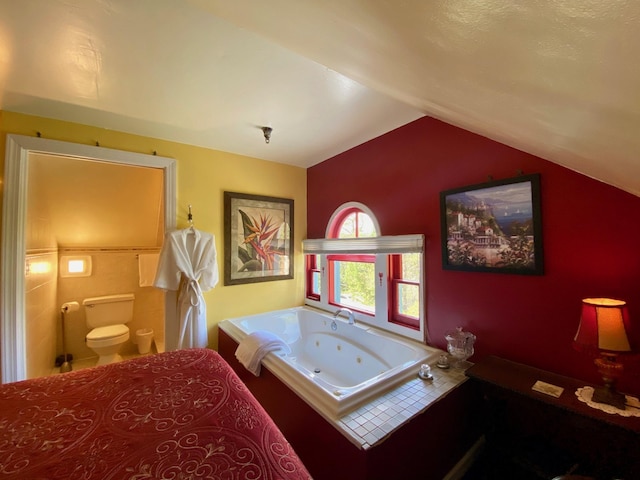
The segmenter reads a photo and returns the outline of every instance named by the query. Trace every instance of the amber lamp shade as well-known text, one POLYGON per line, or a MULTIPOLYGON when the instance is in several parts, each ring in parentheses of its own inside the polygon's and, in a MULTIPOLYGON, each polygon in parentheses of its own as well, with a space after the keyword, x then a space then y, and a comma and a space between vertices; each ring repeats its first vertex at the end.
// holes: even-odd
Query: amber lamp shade
POLYGON ((604 381, 604 387, 595 389, 592 400, 598 403, 604 403, 612 405, 620 409, 625 409, 625 396, 615 390, 616 381, 623 375, 623 364, 619 362, 618 355, 633 352, 630 340, 631 325, 625 301, 605 298, 587 298, 582 301, 582 312, 579 327, 574 339, 574 345, 577 350, 594 352, 601 355, 594 361, 604 381))

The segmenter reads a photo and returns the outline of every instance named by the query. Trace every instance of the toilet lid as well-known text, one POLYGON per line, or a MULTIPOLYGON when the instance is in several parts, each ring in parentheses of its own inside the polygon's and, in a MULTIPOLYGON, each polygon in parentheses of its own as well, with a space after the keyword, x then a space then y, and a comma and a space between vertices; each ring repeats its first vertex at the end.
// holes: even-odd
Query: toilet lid
POLYGON ((87 336, 87 340, 102 340, 120 336, 129 332, 129 330, 127 326, 123 324, 119 324, 117 325, 113 325, 95 328, 89 332, 87 336))

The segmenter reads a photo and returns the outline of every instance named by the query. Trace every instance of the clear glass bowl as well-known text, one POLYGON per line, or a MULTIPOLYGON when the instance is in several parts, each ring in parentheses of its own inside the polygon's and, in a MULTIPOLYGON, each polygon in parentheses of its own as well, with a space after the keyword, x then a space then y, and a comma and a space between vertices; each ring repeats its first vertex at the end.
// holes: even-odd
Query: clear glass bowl
POLYGON ((455 368, 464 368, 466 360, 474 354, 474 343, 476 339, 476 336, 469 332, 462 331, 462 327, 457 327, 455 332, 452 332, 445 335, 447 342, 447 350, 454 359, 452 366, 455 368))

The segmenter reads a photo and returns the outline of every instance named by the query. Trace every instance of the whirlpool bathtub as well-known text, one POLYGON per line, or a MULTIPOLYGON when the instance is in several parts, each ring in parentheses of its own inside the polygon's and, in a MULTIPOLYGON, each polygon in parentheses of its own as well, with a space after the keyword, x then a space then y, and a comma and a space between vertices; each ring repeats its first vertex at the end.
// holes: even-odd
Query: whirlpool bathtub
POLYGON ((330 419, 337 419, 364 403, 417 374, 421 363, 434 363, 441 351, 414 341, 390 335, 362 324, 351 325, 341 317, 336 320, 337 329, 332 329, 333 315, 307 307, 297 307, 289 309, 221 321, 219 327, 238 343, 248 334, 258 331, 269 331, 280 337, 291 348, 291 353, 271 352, 263 360, 263 365, 317 411, 330 419))

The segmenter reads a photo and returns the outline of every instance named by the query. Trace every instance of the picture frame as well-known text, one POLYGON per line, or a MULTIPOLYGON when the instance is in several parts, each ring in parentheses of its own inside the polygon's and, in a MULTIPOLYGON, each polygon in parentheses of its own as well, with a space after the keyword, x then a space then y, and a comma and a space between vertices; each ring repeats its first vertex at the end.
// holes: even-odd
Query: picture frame
POLYGON ((225 191, 224 196, 224 285, 235 285, 289 279, 293 278, 294 201, 290 199, 225 191))
POLYGON ((540 174, 531 174, 443 191, 440 195, 441 235, 443 269, 448 270, 536 275, 543 275, 543 256, 540 201, 540 174))

